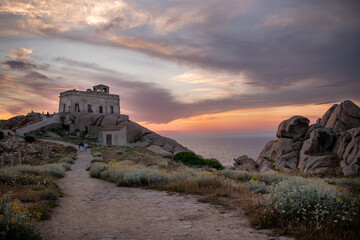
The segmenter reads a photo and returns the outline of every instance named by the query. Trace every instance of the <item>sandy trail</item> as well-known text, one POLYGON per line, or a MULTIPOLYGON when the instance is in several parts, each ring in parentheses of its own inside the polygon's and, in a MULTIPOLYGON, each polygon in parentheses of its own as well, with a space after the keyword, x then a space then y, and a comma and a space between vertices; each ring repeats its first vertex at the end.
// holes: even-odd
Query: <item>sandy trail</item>
POLYGON ((44 240, 70 240, 91 239, 106 240, 135 239, 243 239, 278 239, 273 237, 268 237, 265 233, 252 229, 244 216, 239 216, 236 212, 223 213, 211 205, 197 202, 193 196, 170 195, 165 192, 138 189, 117 187, 112 183, 101 180, 90 178, 88 173, 85 169, 90 165, 91 157, 90 152, 78 152, 78 158, 66 177, 58 181, 64 195, 59 201, 60 206, 56 207, 50 220, 42 221, 39 225, 40 233, 44 240))

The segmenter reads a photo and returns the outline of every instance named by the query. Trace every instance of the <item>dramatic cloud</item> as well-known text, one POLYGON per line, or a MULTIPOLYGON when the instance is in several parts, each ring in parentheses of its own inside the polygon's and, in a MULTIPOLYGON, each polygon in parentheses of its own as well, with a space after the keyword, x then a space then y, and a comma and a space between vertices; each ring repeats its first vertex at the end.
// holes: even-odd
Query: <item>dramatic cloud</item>
MULTIPOLYGON (((3 0, 0 6, 0 38, 16 36, 23 38, 46 37, 51 39, 71 41, 89 46, 105 46, 115 50, 124 49, 166 61, 186 66, 187 70, 175 73, 166 80, 177 86, 181 84, 186 89, 181 96, 176 90, 160 83, 145 82, 139 65, 138 75, 133 71, 131 77, 117 70, 114 64, 59 57, 44 62, 29 60, 30 48, 10 49, 12 59, 2 59, 2 84, 11 79, 18 79, 28 89, 32 89, 40 95, 48 96, 42 89, 60 89, 67 86, 87 88, 89 83, 97 83, 100 79, 121 94, 124 108, 138 120, 156 123, 162 123, 206 113, 215 113, 238 109, 340 101, 348 98, 358 100, 360 85, 360 69, 357 65, 360 61, 360 4, 356 1, 321 0, 316 2, 295 0, 263 1, 250 0, 168 1, 105 1, 86 0, 76 1, 64 0, 35 1, 3 0), (52 64, 50 70, 46 64, 52 64)), ((123 55, 119 54, 117 58, 122 59, 123 55)), ((154 79, 158 76, 149 76, 154 79)))
POLYGON ((22 61, 13 60, 9 60, 9 61, 4 62, 4 64, 11 68, 9 69, 16 70, 29 70, 37 67, 36 65, 28 62, 22 61))

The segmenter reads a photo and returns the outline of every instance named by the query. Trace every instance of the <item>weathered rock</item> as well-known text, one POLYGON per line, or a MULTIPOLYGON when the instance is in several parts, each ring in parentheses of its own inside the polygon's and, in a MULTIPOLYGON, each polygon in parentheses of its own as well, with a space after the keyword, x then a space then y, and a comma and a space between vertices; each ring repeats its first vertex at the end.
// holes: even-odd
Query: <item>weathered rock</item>
POLYGON ((310 173, 325 174, 334 173, 339 165, 339 162, 336 156, 332 155, 316 156, 304 155, 300 154, 300 158, 298 167, 302 172, 306 173, 310 173))
POLYGON ((338 173, 339 169, 340 162, 336 154, 331 153, 331 150, 335 142, 335 132, 333 129, 323 128, 317 128, 310 133, 310 137, 304 141, 300 152, 298 168, 304 173, 321 174, 329 174, 338 173))
POLYGON ((118 121, 118 115, 112 114, 105 114, 104 117, 101 122, 101 126, 113 126, 117 125, 118 121))
POLYGON ((29 114, 26 116, 23 115, 14 117, 7 120, 2 121, 0 127, 0 129, 4 129, 2 130, 9 129, 13 129, 17 127, 25 125, 34 122, 39 121, 42 119, 40 113, 35 113, 33 114, 29 114))
POLYGON ((152 141, 153 141, 160 137, 160 135, 153 132, 151 132, 151 133, 146 135, 146 137, 150 139, 152 141))
POLYGON ((282 121, 279 126, 276 134, 278 138, 290 138, 294 139, 298 138, 303 137, 306 131, 309 126, 310 121, 306 118, 301 116, 294 116, 289 119, 282 121))
POLYGON ((356 128, 360 127, 360 108, 352 102, 348 100, 343 102, 339 105, 336 104, 331 107, 324 115, 320 120, 320 124, 324 125, 327 128, 332 128, 339 131, 342 130, 347 130, 352 128, 356 128))
POLYGON ((347 177, 355 176, 359 174, 360 174, 360 166, 358 164, 352 163, 342 168, 342 172, 346 178, 347 177))
POLYGON ((296 151, 292 151, 292 152, 282 155, 279 159, 279 160, 274 163, 274 167, 277 169, 294 169, 297 167, 299 155, 296 151))
POLYGON ((143 135, 151 132, 151 131, 145 128, 134 122, 130 121, 126 122, 122 122, 116 126, 123 127, 121 126, 126 126, 127 130, 127 141, 130 142, 135 142, 140 139, 143 135))
POLYGON ((309 126, 305 134, 304 138, 307 139, 310 137, 310 133, 314 130, 320 128, 324 128, 324 126, 320 124, 316 123, 317 124, 313 124, 309 126))
POLYGON ((281 139, 274 140, 267 143, 260 154, 256 161, 259 166, 259 170, 262 171, 269 170, 268 168, 272 169, 275 165, 280 166, 292 166, 292 163, 289 163, 289 165, 282 163, 285 159, 289 159, 293 162, 295 157, 297 160, 298 153, 300 149, 301 145, 301 141, 296 142, 292 139, 286 138, 279 138, 281 139), (283 159, 280 158, 284 155, 283 159))
POLYGON ((333 149, 333 152, 337 154, 339 158, 345 160, 346 164, 355 163, 359 162, 360 156, 360 128, 354 128, 349 130, 345 131, 338 132, 336 136, 337 136, 337 140, 335 145, 333 149))
POLYGON ((335 141, 335 132, 333 129, 323 128, 317 128, 311 132, 309 138, 304 141, 302 148, 303 153, 308 154, 314 154, 327 152, 331 152, 333 145, 334 147, 335 141))
POLYGON ((236 159, 234 159, 235 163, 233 165, 235 170, 248 171, 257 171, 257 165, 258 165, 255 161, 255 160, 251 158, 246 155, 241 155, 243 156, 240 156, 236 159))
POLYGON ((180 145, 179 143, 172 139, 165 137, 160 136, 154 140, 153 144, 156 145, 163 147, 167 151, 172 152, 175 147, 180 145))
POLYGON ((139 140, 141 141, 136 142, 135 145, 138 146, 142 147, 146 147, 152 144, 152 141, 145 137, 143 137, 139 140))
POLYGON ((165 150, 161 147, 157 145, 153 145, 146 147, 147 149, 164 157, 172 157, 172 153, 169 152, 165 150))

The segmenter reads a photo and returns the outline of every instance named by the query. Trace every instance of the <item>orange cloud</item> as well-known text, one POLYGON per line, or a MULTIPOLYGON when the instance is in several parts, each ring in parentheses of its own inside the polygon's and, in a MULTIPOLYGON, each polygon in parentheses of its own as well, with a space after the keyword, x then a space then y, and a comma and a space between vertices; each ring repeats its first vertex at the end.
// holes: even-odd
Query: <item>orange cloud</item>
POLYGON ((32 53, 32 49, 22 48, 18 48, 20 49, 11 49, 10 52, 9 56, 15 59, 21 60, 25 60, 31 58, 27 55, 32 53))
POLYGON ((109 41, 117 45, 122 47, 140 50, 146 50, 154 51, 160 53, 164 55, 170 55, 172 52, 169 47, 163 44, 151 41, 140 39, 139 39, 132 37, 120 37, 112 36, 108 38, 109 41))

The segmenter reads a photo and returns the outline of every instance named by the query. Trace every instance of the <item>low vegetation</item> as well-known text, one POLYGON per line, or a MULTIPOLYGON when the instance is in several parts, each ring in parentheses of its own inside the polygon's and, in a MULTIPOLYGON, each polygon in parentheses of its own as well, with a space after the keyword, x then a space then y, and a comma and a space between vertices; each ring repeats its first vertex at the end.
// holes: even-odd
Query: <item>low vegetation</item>
POLYGON ((197 167, 201 167, 206 166, 219 170, 221 170, 225 168, 218 162, 214 160, 208 159, 203 159, 191 152, 182 152, 175 155, 174 158, 175 161, 180 162, 188 166, 197 167))
MULTIPOLYGON (((57 179, 64 177, 67 170, 70 170, 71 165, 76 158, 76 149, 72 147, 66 147, 52 144, 52 148, 54 152, 51 153, 49 158, 45 160, 41 158, 32 160, 32 165, 23 165, 11 166, 0 168, 0 190, 1 194, 0 201, 0 239, 10 239, 14 240, 21 239, 40 239, 34 228, 35 223, 41 220, 47 219, 50 217, 52 209, 57 205, 57 200, 61 194, 60 190, 57 184, 57 179)), ((37 155, 41 156, 41 152, 37 155)))
POLYGON ((236 180, 245 187, 257 193, 256 197, 254 197, 253 202, 247 209, 252 225, 257 228, 273 228, 281 234, 288 234, 296 237, 296 239, 356 239, 360 232, 358 227, 360 223, 360 205, 359 198, 353 195, 352 186, 359 186, 359 180, 353 179, 326 179, 306 178, 281 174, 263 174, 256 172, 245 172, 229 170, 223 170, 220 175, 236 180))
POLYGON ((90 170, 90 176, 113 182, 118 186, 133 187, 143 187, 147 188, 187 194, 196 194, 200 202, 207 202, 220 205, 228 209, 244 208, 249 216, 251 224, 256 228, 271 228, 279 234, 292 236, 298 239, 356 239, 360 232, 359 226, 360 222, 360 211, 359 196, 356 192, 360 185, 359 179, 325 179, 307 178, 278 173, 274 174, 264 174, 256 172, 245 172, 226 169, 219 171, 215 165, 198 163, 199 158, 194 154, 185 153, 176 155, 174 161, 165 159, 160 156, 141 148, 117 147, 97 148, 93 153, 94 159, 101 157, 101 161, 93 161, 90 170))

